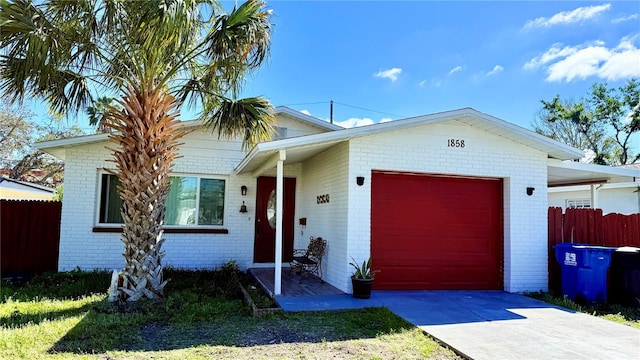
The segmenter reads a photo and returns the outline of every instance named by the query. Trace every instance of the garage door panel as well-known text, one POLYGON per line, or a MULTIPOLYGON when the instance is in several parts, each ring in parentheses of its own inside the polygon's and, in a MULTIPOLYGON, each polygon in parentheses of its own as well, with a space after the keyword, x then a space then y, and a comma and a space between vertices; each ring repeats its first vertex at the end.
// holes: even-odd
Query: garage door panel
POLYGON ((439 266, 434 264, 433 266, 424 266, 412 268, 398 268, 388 267, 376 276, 376 282, 382 289, 440 289, 444 290, 465 289, 485 289, 494 285, 493 275, 491 271, 479 271, 474 267, 451 266, 453 267, 439 266), (404 276, 408 273, 412 274, 410 278, 404 276))
POLYGON ((406 174, 374 172, 372 178, 372 255, 376 269, 381 269, 374 286, 379 289, 502 289, 502 181, 498 179, 480 179, 434 176, 418 174, 406 174))

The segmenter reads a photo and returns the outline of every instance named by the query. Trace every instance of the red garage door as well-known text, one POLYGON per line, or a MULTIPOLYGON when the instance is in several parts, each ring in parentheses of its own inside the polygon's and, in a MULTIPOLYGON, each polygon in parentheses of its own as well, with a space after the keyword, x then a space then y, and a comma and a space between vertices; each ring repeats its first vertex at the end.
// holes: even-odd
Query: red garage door
POLYGON ((374 268, 382 271, 376 275, 375 289, 503 289, 502 273, 503 245, 502 179, 470 178, 401 173, 375 172, 372 174, 371 247, 374 268))

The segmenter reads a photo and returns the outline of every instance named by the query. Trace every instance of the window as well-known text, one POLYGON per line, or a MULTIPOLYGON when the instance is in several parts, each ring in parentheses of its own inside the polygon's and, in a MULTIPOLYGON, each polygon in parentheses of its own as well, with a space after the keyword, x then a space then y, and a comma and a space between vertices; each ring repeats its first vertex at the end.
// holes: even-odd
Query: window
POLYGON ((591 200, 589 199, 569 199, 567 200, 566 201, 566 208, 576 208, 580 209, 585 208, 591 208, 591 200))
MULTIPOLYGON (((165 226, 223 226, 224 212, 225 180, 209 178, 182 176, 171 176, 169 180, 171 188, 166 201, 165 226)), ((101 179, 100 207, 98 224, 119 224, 123 223, 120 211, 123 202, 119 197, 117 190, 119 182, 115 175, 107 174, 102 174, 101 179)))

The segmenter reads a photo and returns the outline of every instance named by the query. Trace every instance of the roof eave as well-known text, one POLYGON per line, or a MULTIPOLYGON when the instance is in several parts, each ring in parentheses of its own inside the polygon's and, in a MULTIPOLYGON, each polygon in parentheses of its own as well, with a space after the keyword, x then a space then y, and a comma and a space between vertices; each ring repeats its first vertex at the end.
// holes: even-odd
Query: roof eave
POLYGON ((275 108, 275 113, 285 114, 304 121, 316 126, 328 130, 340 130, 344 129, 344 128, 335 124, 324 121, 323 120, 313 116, 305 114, 287 107, 285 106, 279 106, 275 108))
POLYGON ((280 140, 259 144, 250 152, 236 168, 236 173, 240 173, 258 153, 280 150, 316 144, 320 142, 340 142, 355 138, 384 132, 393 129, 397 130, 469 117, 483 120, 495 126, 501 127, 525 137, 539 145, 538 150, 546 152, 552 159, 571 160, 582 158, 584 154, 581 150, 577 149, 498 118, 480 112, 471 108, 460 109, 419 116, 388 122, 340 130, 294 138, 280 140), (553 151, 545 151, 544 148, 551 148, 553 151))

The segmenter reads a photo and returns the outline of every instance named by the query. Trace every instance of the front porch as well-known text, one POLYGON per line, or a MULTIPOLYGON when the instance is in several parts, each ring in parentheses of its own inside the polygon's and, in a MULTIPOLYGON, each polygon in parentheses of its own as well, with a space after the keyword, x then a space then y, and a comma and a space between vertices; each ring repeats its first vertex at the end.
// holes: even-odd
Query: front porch
MULTIPOLYGON (((321 282, 320 279, 313 275, 306 275, 302 276, 302 281, 300 281, 301 275, 289 272, 289 268, 282 268, 281 283, 282 284, 281 293, 278 297, 301 297, 318 296, 345 295, 345 293, 325 282, 321 282)), ((271 297, 274 297, 274 268, 251 268, 247 271, 254 276, 271 297)))
POLYGON ((247 271, 254 276, 265 290, 272 296, 281 308, 286 312, 339 310, 386 306, 378 297, 377 292, 374 292, 371 299, 356 299, 351 294, 347 294, 327 283, 321 283, 319 279, 312 275, 306 276, 300 284, 300 276, 294 273, 290 273, 288 268, 282 268, 282 294, 274 296, 274 268, 251 268, 247 271))

